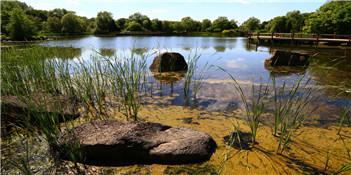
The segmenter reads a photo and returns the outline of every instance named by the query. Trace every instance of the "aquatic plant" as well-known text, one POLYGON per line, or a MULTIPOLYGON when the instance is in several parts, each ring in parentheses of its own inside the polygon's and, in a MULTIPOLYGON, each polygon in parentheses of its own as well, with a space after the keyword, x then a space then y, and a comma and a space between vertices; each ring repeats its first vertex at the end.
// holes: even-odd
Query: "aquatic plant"
POLYGON ((349 122, 350 124, 351 118, 351 104, 348 105, 342 108, 341 115, 340 113, 339 126, 338 133, 336 134, 340 134, 341 131, 343 126, 346 122, 349 122))
POLYGON ((305 83, 301 82, 304 80, 304 76, 301 76, 291 88, 287 88, 284 82, 281 88, 276 86, 276 82, 275 77, 272 78, 274 95, 274 113, 273 111, 274 119, 274 125, 273 134, 279 138, 278 141, 279 143, 277 148, 277 152, 281 153, 285 150, 289 143, 293 135, 297 130, 303 124, 305 117, 310 115, 314 111, 318 108, 310 106, 313 102, 317 100, 318 96, 313 96, 312 93, 313 89, 307 86, 310 80, 309 78, 305 83))
POLYGON ((351 171, 351 161, 349 161, 349 162, 344 164, 337 170, 332 174, 336 175, 341 174, 346 174, 346 173, 351 171))
POLYGON ((251 100, 249 100, 249 96, 245 95, 239 83, 234 76, 221 67, 220 69, 228 74, 233 82, 234 87, 236 91, 239 95, 242 102, 244 106, 245 114, 245 120, 246 124, 250 127, 251 140, 251 144, 254 145, 257 143, 256 140, 257 133, 259 126, 261 122, 261 117, 264 112, 265 109, 264 100, 267 96, 268 92, 269 92, 268 85, 265 85, 262 83, 259 84, 258 89, 256 89, 254 84, 252 84, 251 90, 252 88, 251 100))
POLYGON ((210 65, 207 61, 200 69, 198 66, 198 62, 201 56, 202 55, 197 54, 197 50, 196 49, 194 54, 190 53, 187 60, 188 68, 187 72, 185 75, 185 79, 183 89, 184 95, 187 102, 185 103, 189 103, 189 102, 192 97, 195 103, 196 101, 197 95, 203 84, 204 80, 208 78, 206 74, 207 71, 211 69, 214 65, 210 65))
POLYGON ((136 56, 132 51, 131 57, 125 58, 116 57, 107 60, 110 81, 114 94, 118 94, 118 98, 120 103, 121 103, 124 110, 124 114, 127 120, 129 119, 138 120, 138 113, 141 106, 141 101, 140 101, 142 89, 146 88, 147 80, 147 64, 146 66, 147 56, 145 55, 136 56))

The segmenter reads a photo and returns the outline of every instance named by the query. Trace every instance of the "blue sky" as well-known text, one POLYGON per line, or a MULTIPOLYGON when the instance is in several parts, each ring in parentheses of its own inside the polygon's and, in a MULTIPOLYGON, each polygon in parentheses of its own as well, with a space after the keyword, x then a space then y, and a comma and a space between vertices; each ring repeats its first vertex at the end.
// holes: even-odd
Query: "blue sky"
POLYGON ((295 10, 299 10, 302 12, 313 12, 326 2, 326 0, 216 0, 168 0, 170 1, 162 0, 20 0, 37 9, 51 10, 55 8, 63 8, 74 11, 79 15, 90 17, 94 17, 100 11, 107 11, 112 12, 114 18, 128 17, 131 14, 135 12, 140 12, 151 18, 158 18, 162 20, 180 20, 182 17, 189 16, 197 20, 201 20, 207 18, 213 20, 220 16, 226 16, 230 19, 234 19, 241 23, 250 17, 254 16, 262 20, 268 20, 275 16, 284 15, 289 11, 295 10))

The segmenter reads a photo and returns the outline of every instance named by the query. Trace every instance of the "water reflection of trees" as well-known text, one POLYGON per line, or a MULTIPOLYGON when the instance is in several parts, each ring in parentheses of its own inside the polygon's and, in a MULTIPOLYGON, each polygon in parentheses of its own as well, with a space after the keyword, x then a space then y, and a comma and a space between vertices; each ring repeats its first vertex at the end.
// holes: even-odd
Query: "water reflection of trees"
POLYGON ((216 46, 212 47, 217 51, 215 52, 225 52, 226 48, 225 46, 216 46))
POLYGON ((149 50, 146 48, 134 48, 133 47, 132 52, 138 55, 143 55, 149 50))
POLYGON ((117 51, 115 49, 101 48, 100 47, 99 53, 103 56, 107 57, 111 57, 115 55, 115 51, 117 51))
POLYGON ((48 56, 47 54, 46 58, 51 59, 55 58, 66 59, 70 59, 77 58, 81 56, 81 50, 80 48, 66 47, 48 47, 49 52, 47 52, 48 56))
MULTIPOLYGON (((330 53, 325 52, 321 52, 318 56, 313 59, 309 68, 308 71, 310 75, 317 85, 321 85, 327 94, 332 96, 339 97, 343 97, 351 99, 351 82, 350 84, 351 76, 351 61, 348 56, 344 57, 346 53, 328 52, 330 53)), ((345 52, 350 52, 350 50, 345 50, 345 52)))

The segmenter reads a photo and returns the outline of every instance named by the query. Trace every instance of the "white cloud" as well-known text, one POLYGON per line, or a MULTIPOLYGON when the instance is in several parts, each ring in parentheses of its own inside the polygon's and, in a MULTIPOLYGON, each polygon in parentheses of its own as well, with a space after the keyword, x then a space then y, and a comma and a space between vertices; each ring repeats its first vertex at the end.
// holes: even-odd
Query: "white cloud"
POLYGON ((228 68, 239 69, 246 69, 248 66, 247 65, 243 63, 244 59, 245 58, 236 58, 238 59, 234 59, 226 61, 226 65, 228 68))

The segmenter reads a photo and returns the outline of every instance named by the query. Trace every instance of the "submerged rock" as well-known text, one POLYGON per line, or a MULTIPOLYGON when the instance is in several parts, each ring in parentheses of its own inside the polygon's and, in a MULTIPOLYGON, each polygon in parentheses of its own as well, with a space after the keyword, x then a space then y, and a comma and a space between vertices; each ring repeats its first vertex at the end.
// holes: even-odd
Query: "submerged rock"
POLYGON ((309 54, 305 53, 292 52, 288 51, 282 51, 279 50, 275 51, 272 57, 268 59, 265 60, 265 67, 284 66, 308 66, 309 64, 309 54))
MULTIPOLYGON (((136 122, 124 123, 116 121, 109 120, 105 121, 93 121, 74 128, 71 134, 66 133, 59 138, 60 148, 65 148, 73 143, 79 143, 79 150, 84 157, 79 161, 83 163, 95 165, 120 165, 143 164, 159 163, 160 164, 178 164, 202 162, 209 160, 216 148, 216 143, 208 134, 183 127, 171 127, 157 123, 145 122, 136 122)), ((61 150, 61 156, 65 159, 69 159, 64 151, 61 150)))
POLYGON ((188 66, 184 58, 181 54, 174 52, 166 52, 159 55, 154 58, 153 62, 150 67, 150 70, 154 72, 163 72, 182 71, 186 71, 188 68, 188 66))

